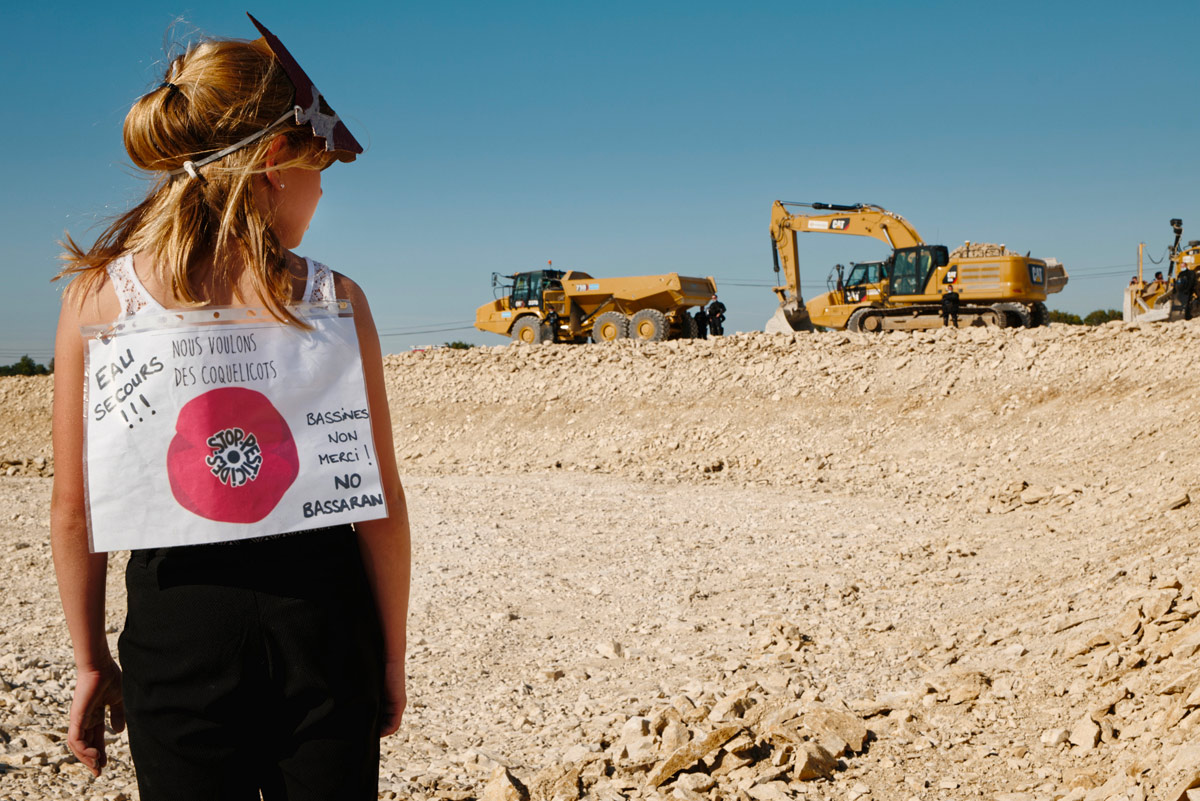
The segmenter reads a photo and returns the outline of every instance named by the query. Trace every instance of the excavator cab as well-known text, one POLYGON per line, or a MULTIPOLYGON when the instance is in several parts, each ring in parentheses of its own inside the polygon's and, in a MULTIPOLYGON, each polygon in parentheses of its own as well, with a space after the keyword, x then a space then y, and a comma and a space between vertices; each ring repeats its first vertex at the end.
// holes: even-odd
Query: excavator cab
POLYGON ((920 245, 915 247, 897 248, 894 252, 889 272, 891 296, 923 294, 931 276, 938 269, 949 264, 949 251, 944 245, 920 245))

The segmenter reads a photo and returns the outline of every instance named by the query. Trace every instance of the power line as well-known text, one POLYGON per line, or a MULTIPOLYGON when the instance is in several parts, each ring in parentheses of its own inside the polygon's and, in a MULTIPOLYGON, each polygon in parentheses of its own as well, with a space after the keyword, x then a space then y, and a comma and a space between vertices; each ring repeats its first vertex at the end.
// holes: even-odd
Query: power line
POLYGON ((1070 278, 1070 282, 1091 280, 1098 279, 1109 279, 1117 277, 1121 277, 1123 278, 1128 275, 1128 271, 1115 271, 1117 272, 1098 274, 1091 274, 1080 276, 1072 275, 1070 278))
POLYGON ((474 330, 474 325, 469 325, 465 326, 458 326, 426 329, 420 330, 411 330, 391 332, 379 332, 381 338, 385 337, 406 336, 422 334, 439 333, 464 330, 474 330))
POLYGON ((436 321, 413 325, 405 326, 393 326, 380 329, 380 333, 397 334, 402 334, 408 332, 419 332, 429 327, 458 326, 469 326, 473 324, 472 321, 460 321, 436 321))
POLYGON ((1101 271, 1121 270, 1136 269, 1136 263, 1125 263, 1123 264, 1115 264, 1111 265, 1071 268, 1067 270, 1068 274, 1073 277, 1078 274, 1086 274, 1101 271))
MULTIPOLYGON (((1102 271, 1123 270, 1136 268, 1136 263, 1076 267, 1068 267, 1068 274, 1072 277, 1102 271)), ((722 284, 736 286, 775 287, 779 284, 772 282, 760 281, 714 276, 715 280, 722 284)))
POLYGON ((1146 258, 1153 264, 1161 264, 1163 260, 1168 256, 1169 248, 1164 250, 1162 254, 1158 260, 1156 260, 1152 257, 1146 254, 1146 258))

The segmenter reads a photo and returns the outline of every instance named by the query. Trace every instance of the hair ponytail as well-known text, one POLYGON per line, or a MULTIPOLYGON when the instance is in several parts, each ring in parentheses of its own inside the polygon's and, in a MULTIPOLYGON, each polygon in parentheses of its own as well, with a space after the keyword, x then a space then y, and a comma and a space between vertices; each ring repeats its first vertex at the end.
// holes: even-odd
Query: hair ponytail
MULTIPOLYGON (((218 281, 233 283, 230 264, 240 264, 249 274, 253 290, 265 301, 272 315, 283 321, 300 324, 287 307, 291 300, 292 282, 286 266, 286 252, 271 228, 270 210, 258 207, 252 187, 254 177, 264 172, 267 153, 275 137, 268 136, 190 174, 168 175, 190 162, 234 144, 276 122, 293 103, 293 87, 269 49, 260 41, 213 40, 194 45, 170 64, 162 85, 136 100, 124 120, 124 145, 134 165, 156 177, 144 201, 115 219, 86 250, 67 234, 63 241, 65 265, 54 279, 69 279, 82 293, 101 285, 108 263, 128 252, 152 252, 175 299, 182 306, 202 306, 210 301, 200 296, 197 265, 211 256, 218 281)), ((287 158, 271 168, 322 168, 320 149, 307 126, 283 126, 279 135, 285 137, 287 158)))

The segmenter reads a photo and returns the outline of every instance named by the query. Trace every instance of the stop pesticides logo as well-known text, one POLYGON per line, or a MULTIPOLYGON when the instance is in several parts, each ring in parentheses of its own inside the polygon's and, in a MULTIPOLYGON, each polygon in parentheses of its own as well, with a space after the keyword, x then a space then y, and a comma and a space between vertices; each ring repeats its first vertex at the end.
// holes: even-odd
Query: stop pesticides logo
POLYGON ((167 472, 174 497, 180 505, 201 517, 214 521, 234 523, 255 523, 269 515, 298 476, 299 460, 296 445, 285 419, 263 393, 243 388, 222 388, 207 392, 189 401, 181 410, 176 422, 176 434, 168 449, 167 472))

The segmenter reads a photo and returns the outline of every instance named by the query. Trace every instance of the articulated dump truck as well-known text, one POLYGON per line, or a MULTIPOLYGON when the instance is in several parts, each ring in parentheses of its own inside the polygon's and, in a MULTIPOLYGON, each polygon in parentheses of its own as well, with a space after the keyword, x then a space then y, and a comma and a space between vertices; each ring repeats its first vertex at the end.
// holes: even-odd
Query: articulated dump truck
POLYGON ((1047 295, 1062 291, 1069 278, 1058 260, 1025 257, 1000 245, 968 243, 952 252, 942 245, 928 245, 902 216, 870 204, 842 205, 775 201, 772 211, 771 232, 775 271, 783 273, 784 284, 774 288, 781 305, 767 325, 766 331, 812 330, 814 326, 857 331, 914 330, 942 326, 942 297, 952 292, 957 301, 958 326, 1032 327, 1048 323, 1047 295), (797 237, 801 232, 873 237, 893 248, 887 260, 854 265, 849 274, 830 281, 829 291, 805 303, 801 294, 797 237), (791 213, 793 207, 812 209, 815 213, 791 213))
POLYGON ((687 310, 691 307, 703 307, 717 293, 715 279, 680 276, 676 273, 635 277, 596 278, 582 271, 546 269, 509 275, 493 274, 493 288, 497 299, 477 308, 475 328, 509 337, 515 342, 531 344, 546 341, 580 343, 590 340, 597 343, 629 338, 645 341, 661 341, 670 338, 694 338, 697 334, 697 322, 687 310))

